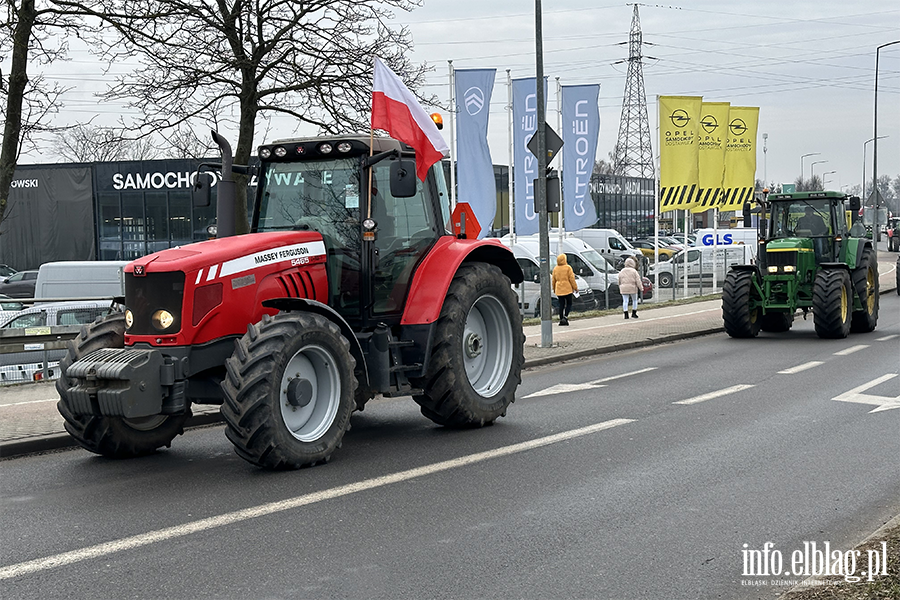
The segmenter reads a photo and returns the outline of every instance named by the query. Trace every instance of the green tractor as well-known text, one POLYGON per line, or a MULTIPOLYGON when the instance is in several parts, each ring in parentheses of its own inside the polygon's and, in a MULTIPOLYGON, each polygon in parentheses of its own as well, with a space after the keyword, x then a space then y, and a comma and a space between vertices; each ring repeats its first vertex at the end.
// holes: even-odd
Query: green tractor
MULTIPOLYGON (((865 229, 859 221, 848 227, 849 216, 858 213, 860 199, 835 192, 804 192, 770 195, 764 190, 759 228, 759 248, 757 264, 733 266, 727 275, 723 288, 723 314, 725 331, 733 338, 753 338, 761 331, 782 332, 789 330, 797 309, 803 310, 804 318, 812 309, 816 333, 822 338, 844 338, 851 332, 870 332, 876 328, 879 307, 877 261, 872 241, 865 237, 865 229)), ((743 212, 749 227, 750 213, 748 204, 743 212)))

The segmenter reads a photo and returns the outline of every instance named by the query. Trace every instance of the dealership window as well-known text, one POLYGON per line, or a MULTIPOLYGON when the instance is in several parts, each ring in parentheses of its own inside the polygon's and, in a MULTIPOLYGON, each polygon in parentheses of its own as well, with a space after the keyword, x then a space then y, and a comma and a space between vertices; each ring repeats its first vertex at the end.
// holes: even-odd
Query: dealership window
POLYGON ((170 242, 168 229, 169 221, 168 216, 167 193, 163 192, 147 192, 145 196, 146 206, 146 228, 147 252, 150 253, 162 250, 168 248, 170 242))

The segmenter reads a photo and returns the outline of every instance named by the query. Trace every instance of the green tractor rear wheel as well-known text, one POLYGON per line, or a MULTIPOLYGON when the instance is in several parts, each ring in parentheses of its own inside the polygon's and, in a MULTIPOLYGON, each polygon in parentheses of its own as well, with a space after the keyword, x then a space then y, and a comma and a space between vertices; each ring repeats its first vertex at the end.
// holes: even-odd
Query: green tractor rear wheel
POLYGON ((874 253, 871 248, 866 248, 863 252, 860 266, 852 272, 852 280, 853 286, 862 306, 861 310, 852 312, 851 333, 864 333, 873 331, 877 325, 879 305, 878 272, 877 262, 874 253))
POLYGON ((750 338, 758 336, 761 324, 760 313, 758 306, 751 309, 751 298, 753 294, 753 283, 756 275, 753 271, 732 270, 727 273, 723 288, 722 300, 724 327, 729 336, 736 338, 750 338))
POLYGON ((850 275, 845 269, 821 269, 816 276, 813 295, 813 308, 815 329, 820 338, 828 338, 837 339, 847 337, 850 331, 852 308, 852 296, 850 275))

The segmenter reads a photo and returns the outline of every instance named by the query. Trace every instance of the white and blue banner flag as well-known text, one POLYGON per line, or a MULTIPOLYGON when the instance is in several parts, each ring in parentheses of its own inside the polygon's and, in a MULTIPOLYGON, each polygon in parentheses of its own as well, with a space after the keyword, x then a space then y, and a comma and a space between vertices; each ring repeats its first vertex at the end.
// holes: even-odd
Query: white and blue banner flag
MULTIPOLYGON (((526 146, 537 129, 537 105, 535 77, 512 80, 514 164, 513 172, 514 178, 515 221, 514 226, 516 235, 530 235, 538 232, 539 228, 538 216, 535 211, 535 194, 534 181, 538 176, 538 159, 526 146)), ((544 97, 547 98, 547 77, 544 81, 544 97)))
POLYGON ((564 144, 562 150, 563 163, 562 168, 564 216, 564 225, 567 231, 576 231, 593 225, 597 220, 597 213, 590 191, 590 182, 596 155, 600 126, 598 103, 600 84, 562 86, 562 136, 564 144))
POLYGON ((457 178, 458 201, 469 203, 481 228, 479 239, 490 233, 496 213, 497 191, 487 136, 490 104, 496 69, 464 69, 454 71, 456 100, 457 178))

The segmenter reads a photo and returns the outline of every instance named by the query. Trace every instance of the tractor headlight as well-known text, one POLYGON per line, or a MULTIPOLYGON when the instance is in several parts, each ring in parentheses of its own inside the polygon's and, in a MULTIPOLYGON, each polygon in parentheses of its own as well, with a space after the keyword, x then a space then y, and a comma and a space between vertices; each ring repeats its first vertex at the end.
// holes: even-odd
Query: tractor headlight
POLYGON ((777 273, 778 271, 778 266, 768 266, 767 269, 769 273, 777 273))
POLYGON ((796 266, 792 265, 785 265, 783 268, 786 273, 796 272, 796 266))
POLYGON ((318 147, 320 153, 325 154, 329 154, 332 152, 333 148, 331 144, 326 142, 327 143, 324 143, 320 144, 319 149, 318 147))
POLYGON ((352 149, 352 145, 348 142, 340 142, 337 146, 337 148, 338 152, 342 153, 346 153, 350 151, 352 149))
POLYGON ((129 309, 127 309, 124 314, 126 329, 130 329, 132 326, 134 321, 134 317, 133 312, 129 309))
POLYGON ((274 150, 275 155, 280 158, 284 158, 286 156, 287 152, 285 148, 281 146, 277 146, 274 150))
POLYGON ((268 148, 261 148, 259 152, 259 154, 260 158, 265 159, 266 159, 270 158, 271 154, 271 150, 268 148))
POLYGON ((170 328, 174 324, 175 318, 169 311, 162 309, 153 313, 151 321, 154 327, 155 328, 160 331, 164 331, 170 328))

